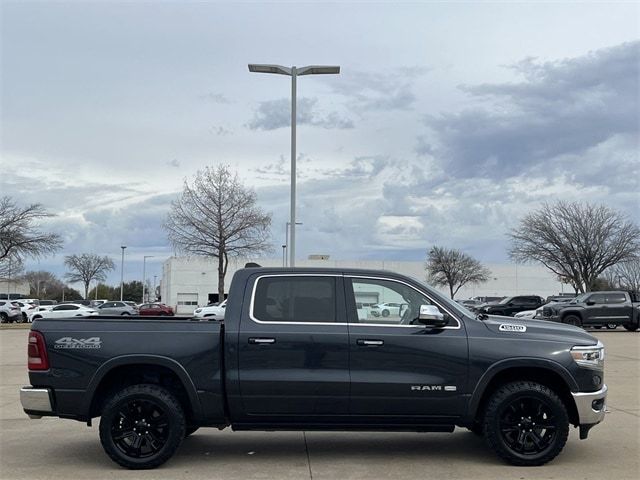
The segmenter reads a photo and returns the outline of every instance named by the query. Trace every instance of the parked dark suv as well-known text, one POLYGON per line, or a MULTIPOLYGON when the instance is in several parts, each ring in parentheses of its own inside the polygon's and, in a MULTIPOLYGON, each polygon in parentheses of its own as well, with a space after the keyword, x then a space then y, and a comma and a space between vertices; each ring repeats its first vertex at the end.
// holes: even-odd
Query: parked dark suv
POLYGON ((538 296, 528 295, 526 296, 515 296, 507 297, 495 304, 486 305, 478 310, 478 312, 493 315, 512 316, 519 312, 527 310, 535 310, 546 303, 544 299, 538 296))

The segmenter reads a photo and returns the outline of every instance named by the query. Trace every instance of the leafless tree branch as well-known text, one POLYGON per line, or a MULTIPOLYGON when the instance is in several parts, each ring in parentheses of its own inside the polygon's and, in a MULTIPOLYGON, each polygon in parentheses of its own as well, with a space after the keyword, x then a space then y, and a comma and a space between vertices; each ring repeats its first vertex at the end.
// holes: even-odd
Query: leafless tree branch
POLYGON ((191 184, 185 180, 181 197, 172 203, 172 208, 163 225, 174 248, 188 255, 194 255, 218 258, 218 294, 220 299, 224 299, 224 284, 229 257, 246 256, 265 252, 271 249, 269 242, 271 216, 256 206, 256 194, 241 183, 237 175, 231 173, 228 166, 221 165, 214 167, 208 167, 197 173, 191 184))
POLYGON ((510 257, 519 262, 539 262, 561 278, 575 286, 579 292, 589 291, 594 287, 596 279, 608 268, 621 262, 637 257, 640 244, 640 229, 622 214, 602 205, 593 205, 586 203, 560 201, 553 204, 544 204, 541 209, 525 216, 518 227, 512 230, 509 236, 511 240, 510 257))
POLYGON ((428 252, 427 267, 428 281, 437 286, 448 286, 452 300, 461 287, 467 284, 473 284, 482 283, 488 281, 491 272, 478 261, 462 251, 454 249, 448 249, 441 247, 435 246, 428 252))

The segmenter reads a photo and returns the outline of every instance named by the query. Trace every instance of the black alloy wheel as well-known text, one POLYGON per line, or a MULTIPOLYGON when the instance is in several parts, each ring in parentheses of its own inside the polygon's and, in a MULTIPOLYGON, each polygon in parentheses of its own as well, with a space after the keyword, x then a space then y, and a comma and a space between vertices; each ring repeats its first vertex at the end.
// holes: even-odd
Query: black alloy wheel
POLYGON ((611 330, 616 329, 618 325, 615 323, 607 323, 606 326, 606 328, 611 330))
POLYGON ((112 422, 111 429, 112 440, 118 449, 127 456, 138 458, 146 458, 157 454, 167 442, 169 430, 168 418, 160 405, 152 400, 134 400, 120 404, 118 411, 112 422))
POLYGON ((515 382, 500 387, 493 395, 487 405, 484 428, 487 441, 492 449, 501 457, 511 464, 525 466, 541 465, 555 458, 563 448, 568 438, 569 424, 567 411, 561 399, 549 387, 533 382, 515 382))
POLYGON ((115 462, 124 467, 132 469, 145 469, 154 468, 166 462, 175 452, 185 436, 185 415, 180 403, 170 391, 157 385, 141 384, 128 387, 115 394, 104 407, 100 424, 100 439, 105 451, 115 462))
POLYGON ((381 315, 384 317, 388 317, 390 314, 389 310, 385 309, 383 311, 382 309, 381 315))

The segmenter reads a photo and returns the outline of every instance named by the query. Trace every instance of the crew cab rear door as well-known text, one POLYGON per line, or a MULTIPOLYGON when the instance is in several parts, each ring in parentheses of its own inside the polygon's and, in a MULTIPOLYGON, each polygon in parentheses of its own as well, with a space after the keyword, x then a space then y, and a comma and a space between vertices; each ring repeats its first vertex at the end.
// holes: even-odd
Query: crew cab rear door
POLYGON ((243 308, 238 343, 239 387, 245 414, 252 416, 258 422, 265 422, 265 416, 277 416, 282 423, 284 417, 296 417, 302 421, 308 421, 314 415, 347 414, 349 398, 349 354, 348 331, 345 315, 343 280, 341 274, 266 274, 256 278, 253 284, 249 308, 243 308))
POLYGON ((349 318, 351 391, 350 414, 355 415, 406 417, 455 417, 463 414, 467 384, 468 351, 466 330, 461 322, 422 292, 410 284, 394 278, 345 276, 345 293, 349 318), (376 295, 379 302, 396 302, 402 305, 401 312, 384 317, 369 314, 366 309, 355 309, 360 297, 376 295), (436 305, 449 321, 449 325, 443 328, 429 328, 417 322, 421 305, 436 305))

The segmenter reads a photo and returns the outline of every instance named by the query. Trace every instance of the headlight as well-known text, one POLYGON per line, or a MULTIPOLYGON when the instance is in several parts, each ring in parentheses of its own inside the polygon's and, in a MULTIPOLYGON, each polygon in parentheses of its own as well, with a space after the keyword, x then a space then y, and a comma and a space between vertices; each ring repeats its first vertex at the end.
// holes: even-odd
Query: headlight
POLYGON ((599 340, 596 346, 574 346, 571 350, 571 354, 574 360, 579 366, 601 370, 604 368, 605 351, 604 346, 599 340))
POLYGON ((196 309, 194 313, 200 313, 202 310, 203 309, 196 309))

